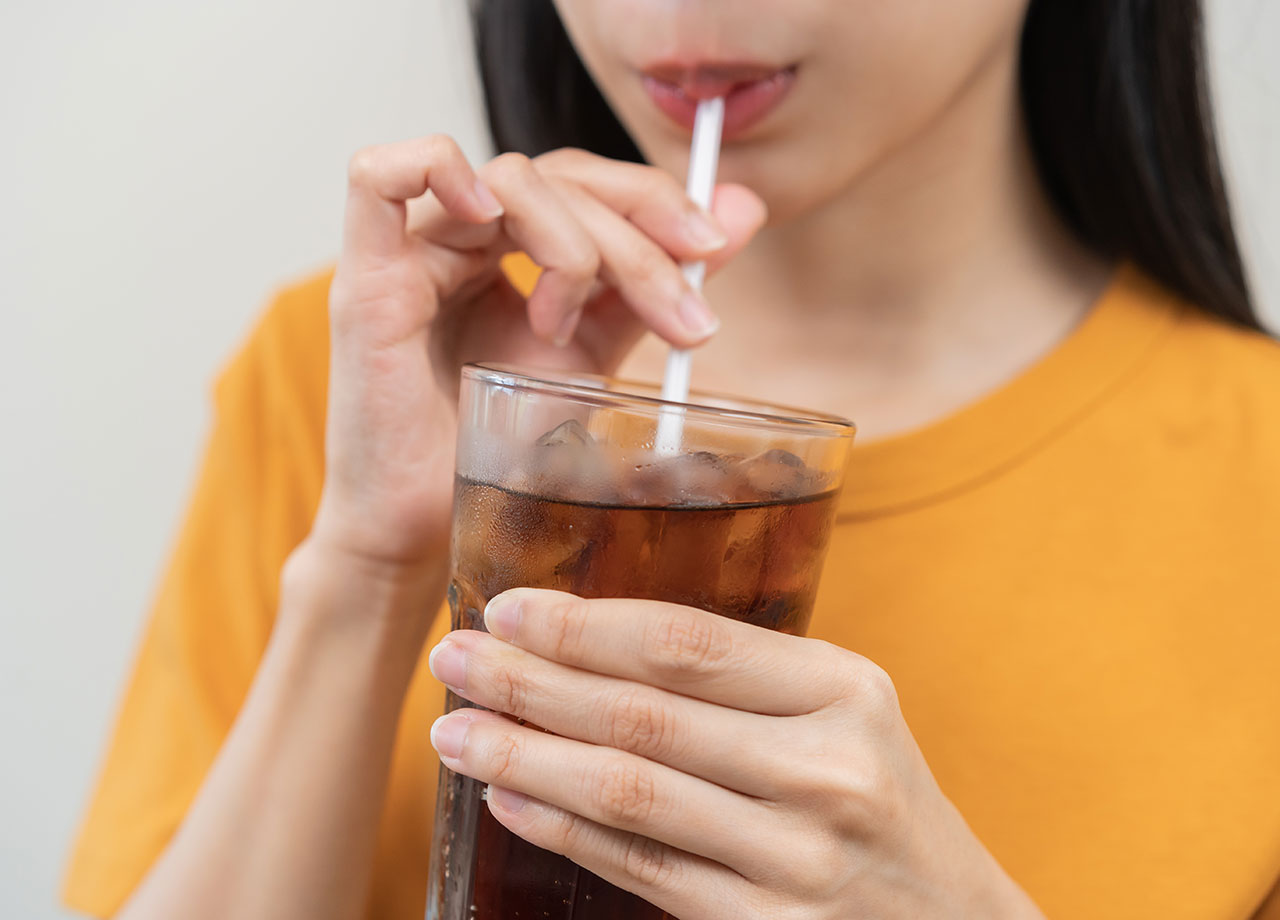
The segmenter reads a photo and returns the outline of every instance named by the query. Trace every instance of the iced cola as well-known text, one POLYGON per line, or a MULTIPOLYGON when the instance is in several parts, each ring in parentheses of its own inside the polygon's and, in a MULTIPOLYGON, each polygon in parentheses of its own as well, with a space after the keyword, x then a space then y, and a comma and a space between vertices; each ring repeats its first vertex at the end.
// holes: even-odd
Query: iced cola
MULTIPOLYGON (((493 369, 468 369, 474 377, 464 381, 462 416, 504 429, 496 441, 462 427, 455 495, 452 575, 449 594, 453 628, 483 629, 482 611, 490 598, 512 587, 554 588, 587 597, 647 598, 685 604, 772 629, 800 634, 808 625, 852 429, 840 420, 787 420, 800 431, 774 429, 765 416, 724 420, 726 410, 709 409, 717 426, 748 425, 750 434, 703 431, 693 413, 685 419, 679 450, 655 450, 651 430, 662 407, 653 400, 598 394, 569 394, 600 403, 511 449, 512 425, 531 426, 546 416, 530 409, 497 412, 482 389, 493 369), (496 464, 471 448, 503 455, 496 464), (825 438, 816 449, 807 439, 825 438), (810 453, 808 461, 789 446, 810 453)), ((661 920, 665 912, 554 854, 528 844, 498 824, 482 801, 484 785, 441 768, 427 917, 442 920, 661 920)), ((471 705, 449 693, 447 708, 471 705)))

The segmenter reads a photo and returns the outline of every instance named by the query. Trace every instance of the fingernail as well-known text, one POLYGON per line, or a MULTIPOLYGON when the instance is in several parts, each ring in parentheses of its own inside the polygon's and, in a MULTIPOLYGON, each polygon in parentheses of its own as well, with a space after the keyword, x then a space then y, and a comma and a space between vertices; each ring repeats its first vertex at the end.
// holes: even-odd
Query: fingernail
POLYGON ((439 681, 452 688, 460 690, 465 688, 466 678, 466 652, 452 640, 445 638, 430 653, 428 663, 430 671, 439 681))
POLYGON ((699 338, 704 338, 709 336, 719 328, 719 322, 704 299, 697 292, 687 291, 681 298, 678 304, 678 315, 683 325, 689 333, 699 338))
POLYGON ((564 348, 571 342, 582 313, 582 306, 574 310, 563 319, 553 339, 553 344, 557 347, 564 348))
POLYGON ((489 632, 498 638, 509 641, 513 639, 518 628, 521 613, 519 597, 505 592, 492 599, 487 605, 484 612, 484 622, 489 632))
POLYGON ((442 757, 453 759, 459 758, 463 749, 470 721, 466 716, 460 713, 451 713, 436 720, 430 731, 430 739, 433 746, 442 757))
POLYGON ((528 801, 528 797, 520 793, 507 789, 490 785, 487 791, 487 798, 501 810, 512 813, 518 813, 528 801))
POLYGON ((476 201, 485 214, 492 219, 502 216, 505 210, 494 194, 482 180, 477 179, 474 184, 474 193, 476 201))
POLYGON ((728 241, 727 235, 718 227, 710 216, 701 211, 693 211, 685 217, 685 227, 686 235, 691 244, 703 251, 713 251, 724 247, 728 241))

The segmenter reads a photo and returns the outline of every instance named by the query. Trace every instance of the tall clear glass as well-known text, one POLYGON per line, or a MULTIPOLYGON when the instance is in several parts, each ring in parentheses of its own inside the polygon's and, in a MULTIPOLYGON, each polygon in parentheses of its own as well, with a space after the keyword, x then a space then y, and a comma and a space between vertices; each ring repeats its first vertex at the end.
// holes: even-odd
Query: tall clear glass
MULTIPOLYGON (((453 628, 484 629, 482 614, 488 599, 511 587, 555 588, 587 597, 649 598, 689 605, 769 628, 801 635, 807 627, 854 432, 852 424, 838 417, 695 393, 690 404, 665 403, 653 387, 585 375, 529 373, 501 365, 469 365, 462 374, 449 603, 453 628)), ((428 896, 427 920, 662 920, 665 912, 556 855, 519 840, 494 820, 482 800, 484 785, 440 767, 428 896)), ((448 693, 447 710, 472 704, 448 693)))

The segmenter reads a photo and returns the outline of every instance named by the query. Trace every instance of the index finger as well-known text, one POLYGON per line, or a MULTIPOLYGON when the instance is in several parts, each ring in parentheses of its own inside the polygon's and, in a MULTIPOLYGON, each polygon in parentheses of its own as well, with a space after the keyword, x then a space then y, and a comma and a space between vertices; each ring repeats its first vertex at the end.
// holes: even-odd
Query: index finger
POLYGON ((352 157, 348 170, 348 193, 344 223, 343 254, 361 259, 376 260, 393 258, 402 252, 406 230, 407 202, 431 191, 449 213, 471 223, 487 223, 502 215, 503 208, 478 178, 455 141, 443 134, 427 137, 363 149, 352 157))
POLYGON ((705 258, 726 246, 731 241, 714 216, 694 203, 672 175, 654 166, 613 160, 578 149, 564 148, 541 155, 537 161, 545 173, 558 176, 584 189, 661 244, 673 255, 686 260, 705 258))
POLYGON ((763 200, 747 187, 731 183, 717 184, 709 214, 693 202, 673 176, 654 166, 612 160, 583 150, 564 148, 541 155, 537 160, 541 168, 579 186, 638 227, 680 260, 706 259, 710 270, 714 270, 746 246, 768 217, 763 200))
POLYGON ((523 588, 506 591, 492 599, 485 609, 485 625, 491 634, 546 659, 598 673, 624 678, 736 709, 774 716, 802 715, 819 710, 840 695, 835 658, 846 653, 824 642, 779 633, 694 608, 651 600, 611 599, 584 599, 558 591, 523 588))

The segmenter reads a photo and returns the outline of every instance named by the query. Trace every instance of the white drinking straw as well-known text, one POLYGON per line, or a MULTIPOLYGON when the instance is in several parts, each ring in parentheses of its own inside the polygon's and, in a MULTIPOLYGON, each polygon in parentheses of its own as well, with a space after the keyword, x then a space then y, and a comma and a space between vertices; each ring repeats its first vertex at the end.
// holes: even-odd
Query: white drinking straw
MULTIPOLYGON (((687 195, 702 208, 709 209, 716 176, 724 114, 724 98, 700 100, 696 111, 686 185, 687 195)), ((665 401, 687 402, 690 386, 692 354, 690 350, 673 348, 669 353, 660 394, 665 401)), ((663 453, 677 453, 681 438, 683 413, 679 410, 667 409, 660 414, 657 435, 657 449, 663 453)), ((705 261, 684 263, 682 270, 689 285, 696 291, 701 291, 706 269, 705 261)))

